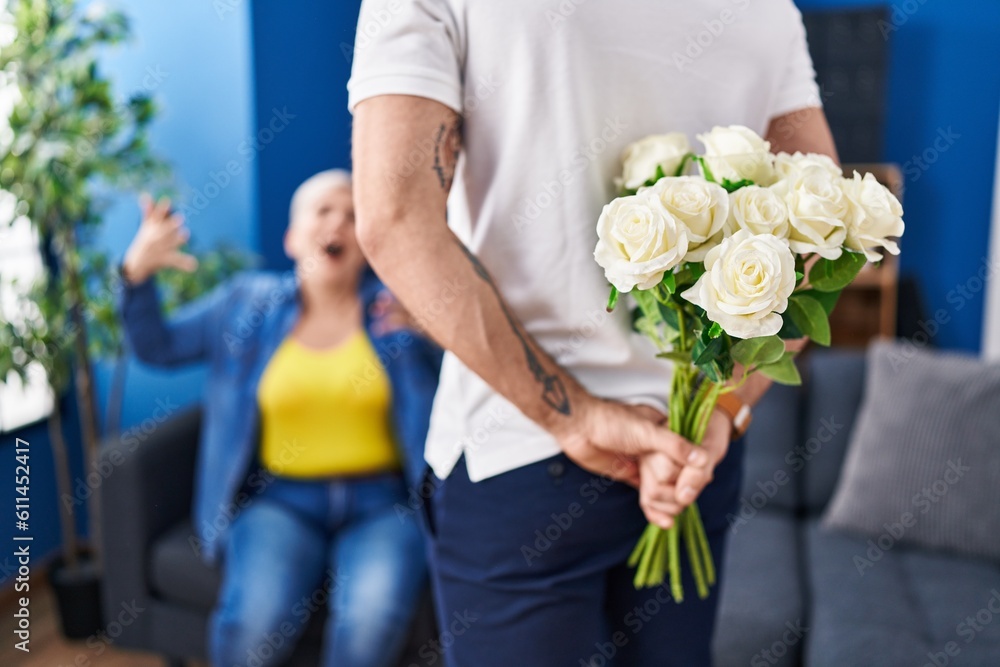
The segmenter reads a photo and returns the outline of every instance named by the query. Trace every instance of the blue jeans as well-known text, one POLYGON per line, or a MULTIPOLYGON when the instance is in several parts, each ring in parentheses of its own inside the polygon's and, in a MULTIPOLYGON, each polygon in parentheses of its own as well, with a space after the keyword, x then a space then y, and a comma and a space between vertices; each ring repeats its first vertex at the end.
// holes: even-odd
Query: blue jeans
MULTIPOLYGON (((685 551, 681 556, 685 599, 680 605, 671 600, 669 585, 637 591, 632 584, 634 570, 625 563, 646 524, 635 489, 585 471, 562 454, 476 483, 470 481, 463 458, 445 481, 439 482, 426 510, 431 533, 432 569, 446 667, 710 667, 710 648, 721 579, 704 601, 698 598, 685 551)), ((734 442, 698 501, 717 571, 721 569, 729 514, 737 510, 741 481, 743 439, 734 442)))
POLYGON ((399 659, 419 598, 426 583, 426 554, 422 531, 413 512, 397 513, 397 503, 406 508, 406 489, 402 476, 386 474, 367 478, 307 481, 276 478, 235 518, 225 539, 223 569, 223 584, 210 629, 210 653, 214 667, 263 667, 278 664, 288 657, 312 615, 326 606, 329 610, 322 663, 325 667, 380 667, 392 665, 399 659))

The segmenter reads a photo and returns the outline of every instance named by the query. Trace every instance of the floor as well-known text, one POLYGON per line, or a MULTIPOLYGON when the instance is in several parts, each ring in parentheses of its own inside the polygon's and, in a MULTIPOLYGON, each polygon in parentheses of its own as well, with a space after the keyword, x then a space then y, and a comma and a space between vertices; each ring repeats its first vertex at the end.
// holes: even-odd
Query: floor
MULTIPOLYGON (((70 641, 63 638, 59 632, 53 596, 47 585, 35 589, 33 585, 30 610, 32 618, 30 652, 26 653, 15 648, 12 640, 5 638, 0 647, 0 664, 4 667, 164 667, 164 661, 153 654, 116 649, 97 637, 82 641, 70 641)), ((11 618, 12 610, 2 608, 0 614, 5 619, 11 618)), ((205 667, 195 662, 189 667, 205 667)))

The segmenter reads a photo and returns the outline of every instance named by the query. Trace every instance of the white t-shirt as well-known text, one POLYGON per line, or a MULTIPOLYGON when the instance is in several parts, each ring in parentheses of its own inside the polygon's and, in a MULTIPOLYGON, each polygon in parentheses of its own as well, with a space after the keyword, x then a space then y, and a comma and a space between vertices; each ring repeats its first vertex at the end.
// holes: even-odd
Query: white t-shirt
MULTIPOLYGON (((620 173, 620 154, 627 144, 647 135, 681 131, 698 151, 695 135, 717 125, 743 124, 763 135, 772 117, 821 104, 801 18, 791 0, 701 0, 685 2, 639 0, 364 0, 359 19, 352 76, 348 85, 350 109, 364 99, 385 94, 406 94, 433 99, 464 115, 463 150, 449 200, 449 225, 487 268, 515 314, 544 349, 594 394, 663 408, 669 387, 669 368, 644 337, 631 331, 628 307, 605 313, 609 287, 593 256, 599 212, 614 195, 613 178, 620 173)), ((446 478, 464 451, 470 479, 477 481, 558 454, 557 442, 450 353, 445 355, 425 456, 439 478, 446 478)), ((507 363, 528 367, 520 352, 507 363)))

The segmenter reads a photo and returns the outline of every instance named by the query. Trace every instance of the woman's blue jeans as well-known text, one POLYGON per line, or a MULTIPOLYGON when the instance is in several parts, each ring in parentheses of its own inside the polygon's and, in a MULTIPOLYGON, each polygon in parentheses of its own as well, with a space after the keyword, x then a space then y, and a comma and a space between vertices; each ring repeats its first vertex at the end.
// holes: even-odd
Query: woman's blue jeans
POLYGON ((404 645, 419 598, 426 584, 426 553, 421 529, 414 512, 397 512, 398 507, 407 507, 405 483, 400 475, 385 474, 368 478, 304 481, 276 478, 235 517, 226 537, 223 567, 223 584, 210 629, 210 653, 214 667, 264 667, 277 664, 288 657, 312 616, 325 607, 330 611, 324 635, 323 667, 381 667, 395 664, 404 645))

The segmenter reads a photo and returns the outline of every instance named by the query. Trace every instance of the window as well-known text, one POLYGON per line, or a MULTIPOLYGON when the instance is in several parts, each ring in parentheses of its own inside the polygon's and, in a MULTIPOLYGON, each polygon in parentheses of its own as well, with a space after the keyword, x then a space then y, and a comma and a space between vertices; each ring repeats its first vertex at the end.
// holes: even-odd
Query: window
MULTIPOLYGON (((39 250, 37 236, 29 220, 15 212, 16 198, 8 192, 0 191, 0 320, 16 323, 30 316, 19 303, 12 280, 24 284, 42 277, 43 265, 39 250)), ((38 364, 29 367, 28 380, 24 385, 13 374, 0 384, 0 433, 15 429, 48 416, 51 412, 53 404, 45 372, 38 364)), ((12 133, 6 121, 17 99, 17 89, 0 72, 0 146, 7 146, 12 139, 12 133)), ((0 18, 0 48, 14 38, 6 15, 0 18)), ((5 13, 1 4, 0 13, 5 13)))

